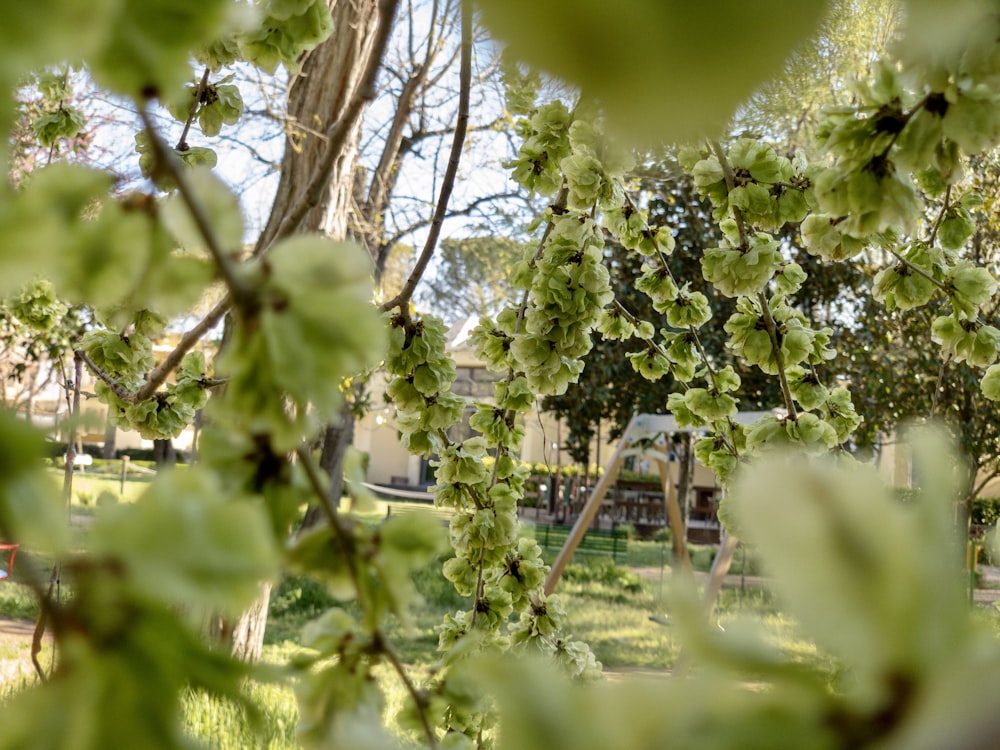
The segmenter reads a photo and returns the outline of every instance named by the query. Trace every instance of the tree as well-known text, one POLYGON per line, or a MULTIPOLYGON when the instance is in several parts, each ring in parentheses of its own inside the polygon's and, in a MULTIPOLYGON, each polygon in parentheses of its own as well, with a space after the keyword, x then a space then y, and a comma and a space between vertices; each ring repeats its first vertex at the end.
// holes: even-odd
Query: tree
MULTIPOLYGON (((484 17, 520 58, 568 77, 567 99, 538 98, 537 76, 517 66, 507 68, 508 101, 521 143, 510 170, 518 186, 546 198, 535 251, 512 269, 521 300, 472 333, 480 354, 498 374, 495 402, 475 405, 473 438, 452 441, 448 432, 467 406, 448 389, 455 376, 440 321, 410 311, 414 284, 430 259, 455 174, 469 105, 473 44, 471 6, 462 3, 458 121, 428 241, 399 296, 373 307, 371 243, 340 241, 292 231, 318 217, 340 167, 352 159, 352 134, 374 78, 395 5, 380 2, 376 22, 332 29, 349 40, 341 79, 357 84, 329 126, 303 193, 288 188, 290 209, 270 223, 250 260, 242 258, 243 224, 236 196, 208 170, 213 152, 180 139, 171 149, 150 112, 161 101, 209 131, 232 116, 233 94, 211 71, 241 58, 267 71, 284 62, 293 72, 332 28, 324 2, 268 0, 256 21, 238 17, 242 2, 106 3, 104 14, 66 0, 14 5, 0 31, 0 80, 11 90, 26 70, 68 59, 85 63, 97 84, 134 103, 143 126, 136 147, 151 184, 121 196, 109 175, 80 164, 53 163, 3 191, 0 236, 9 260, 0 287, 8 295, 41 274, 65 300, 95 308, 95 322, 74 351, 76 384, 85 365, 101 378, 97 389, 116 417, 152 436, 171 436, 211 397, 199 465, 160 475, 140 502, 101 513, 82 541, 69 536, 63 511, 38 472, 44 441, 30 426, 0 412, 0 532, 55 560, 76 583, 73 600, 61 601, 24 565, 59 648, 54 674, 4 704, 2 747, 185 747, 177 721, 179 693, 194 685, 240 701, 247 665, 206 645, 194 626, 207 611, 241 612, 282 566, 320 577, 354 607, 332 609, 311 625, 300 673, 301 741, 308 747, 388 745, 373 668, 388 664, 410 696, 405 714, 426 746, 547 748, 559 743, 643 748, 653 739, 736 748, 752 736, 773 747, 845 747, 996 746, 992 685, 1000 680, 998 647, 972 627, 954 571, 926 552, 952 544, 944 505, 955 469, 940 442, 916 446, 930 470, 912 504, 900 505, 846 452, 859 421, 847 391, 819 379, 820 366, 833 355, 832 334, 790 303, 805 283, 806 270, 783 255, 779 228, 801 222, 804 248, 828 264, 877 247, 894 258, 873 280, 878 297, 899 308, 920 308, 936 295, 958 328, 933 328, 943 350, 958 349, 989 312, 997 285, 989 271, 949 245, 971 234, 961 212, 973 199, 956 195, 961 161, 996 146, 997 19, 975 3, 909 2, 904 43, 816 131, 829 161, 791 160, 760 139, 708 140, 679 151, 679 161, 711 208, 719 244, 703 251, 702 275, 735 306, 724 327, 733 357, 775 380, 786 411, 745 428, 732 423, 742 378, 697 346, 711 316, 707 296, 678 283, 669 265, 677 240, 631 199, 624 179, 633 157, 603 133, 691 135, 727 116, 816 20, 818 8, 729 6, 725 18, 689 3, 575 4, 572 12, 520 0, 484 4, 484 17), (761 641, 713 636, 692 593, 677 589, 675 611, 692 653, 713 665, 663 689, 605 694, 557 682, 557 672, 586 680, 599 672, 591 651, 565 635, 562 610, 541 588, 545 567, 534 541, 518 538, 516 508, 525 480, 515 461, 524 413, 538 397, 560 394, 579 376, 594 333, 651 343, 636 359, 644 376, 691 370, 690 387, 667 400, 676 417, 709 434, 694 445, 700 459, 733 484, 730 509, 735 527, 757 543, 788 606, 837 668, 790 664, 761 641), (438 455, 435 502, 455 510, 444 574, 470 603, 441 626, 442 663, 430 682, 418 684, 382 629, 386 616, 404 618, 416 597, 408 576, 442 548, 440 528, 430 519, 393 518, 372 529, 339 512, 338 472, 323 472, 313 447, 344 406, 342 383, 384 360, 403 438, 414 453, 438 455), (677 335, 658 335, 652 323, 607 312, 615 296, 604 260, 605 234, 644 259, 638 284, 677 335), (161 364, 152 360, 150 340, 170 316, 186 311, 216 278, 228 296, 161 364), (193 345, 229 309, 229 337, 211 372, 193 345), (288 540, 300 506, 318 506, 323 522, 288 540), (941 211, 935 236, 917 234, 929 198, 941 211), (192 55, 210 67, 184 94, 192 55), (542 672, 509 657, 522 654, 543 658, 542 672), (768 679, 768 690, 746 691, 748 674, 768 679), (681 80, 675 72, 695 58, 704 64, 681 80), (841 468, 810 459, 832 449, 841 468)), ((1000 398, 1000 366, 991 365, 979 384, 986 398, 1000 398)), ((1000 341, 985 335, 976 360, 996 359, 1000 341)), ((2 101, 0 126, 9 133, 14 108, 2 101)))
MULTIPOLYGON (((288 92, 287 115, 290 127, 269 220, 256 243, 255 254, 262 254, 279 238, 293 232, 321 231, 333 239, 353 238, 365 248, 373 261, 375 286, 380 286, 398 240, 431 223, 432 234, 441 230, 424 208, 427 198, 419 199, 420 212, 401 204, 395 190, 407 160, 454 132, 454 105, 448 97, 437 93, 457 61, 458 2, 434 3, 425 18, 413 13, 401 16, 395 38, 391 34, 393 2, 333 3, 332 34, 307 55, 288 92), (367 101, 390 112, 388 116, 365 125, 367 101), (374 76, 381 68, 383 85, 376 90, 374 76), (361 149, 366 126, 370 132, 367 148, 361 149)), ((365 400, 363 378, 355 378, 341 408, 322 432, 320 465, 330 478, 332 496, 341 496, 345 455, 353 442, 354 421, 365 400)), ((259 621, 253 626, 223 627, 224 632, 254 634, 253 644, 234 643, 234 650, 255 659, 260 653, 267 610, 267 590, 252 613, 259 621)), ((314 504, 303 522, 307 527, 318 522, 322 512, 314 504)), ((401 293, 410 275, 408 271, 397 283, 401 293)), ((414 283, 423 271, 412 273, 414 283)))
POLYGON ((442 241, 435 274, 425 282, 420 297, 432 312, 448 322, 462 321, 474 316, 495 315, 512 294, 509 284, 509 270, 525 256, 527 247, 522 243, 501 237, 472 237, 464 239, 447 239, 442 241))
MULTIPOLYGON (((796 49, 785 62, 781 75, 761 86, 739 109, 730 128, 732 133, 753 132, 763 134, 787 155, 814 147, 814 136, 823 109, 837 102, 854 78, 860 77, 893 38, 899 21, 900 5, 876 0, 846 0, 832 4, 815 35, 796 49)), ((568 421, 569 435, 567 443, 576 460, 589 463, 588 448, 598 423, 610 419, 612 438, 619 436, 634 413, 663 411, 669 394, 684 387, 682 383, 659 380, 652 383, 637 373, 614 341, 598 341, 587 358, 587 367, 579 380, 562 396, 546 398, 545 407, 568 421)), ((709 297, 715 320, 726 321, 734 311, 733 303, 703 279, 700 257, 703 250, 720 242, 709 202, 699 197, 693 183, 676 162, 676 155, 652 153, 634 172, 638 202, 648 206, 652 224, 674 228, 679 251, 670 256, 671 274, 709 297)), ((807 280, 796 296, 795 305, 819 324, 839 326, 867 299, 863 275, 851 266, 823 264, 800 247, 797 225, 788 225, 780 231, 787 254, 806 271, 807 280)), ((647 296, 632 287, 641 274, 640 261, 612 242, 609 262, 619 303, 640 320, 662 321, 662 316, 652 309, 647 296)), ((745 405, 747 409, 767 410, 775 407, 782 399, 765 377, 751 386, 753 369, 744 367, 724 350, 725 332, 718 328, 702 331, 703 342, 714 361, 733 365, 743 380, 745 405)))
MULTIPOLYGON (((963 335, 957 341, 951 323, 953 313, 946 305, 938 311, 952 314, 936 316, 930 308, 907 314, 879 303, 871 296, 863 296, 855 317, 838 332, 841 350, 853 352, 845 363, 844 377, 855 383, 868 383, 868 387, 856 389, 863 413, 868 415, 856 439, 872 447, 892 437, 899 440, 898 433, 913 423, 930 418, 944 420, 968 461, 967 472, 962 481, 961 512, 966 523, 971 518, 972 504, 985 485, 1000 474, 1000 436, 993 413, 977 396, 980 375, 977 370, 983 363, 975 341, 990 337, 997 310, 991 305, 979 320, 965 322, 957 329, 963 335), (925 332, 936 331, 931 342, 925 332)), ((959 237, 966 238, 973 261, 994 273, 998 272, 996 206, 998 166, 994 156, 970 160, 968 180, 961 186, 974 191, 975 198, 968 210, 954 206, 951 220, 946 207, 927 217, 928 226, 947 232, 959 229, 959 237)), ((953 244, 955 239, 944 239, 943 243, 953 244)))
POLYGON ((873 63, 898 40, 903 6, 894 0, 837 0, 830 3, 823 19, 813 36, 794 50, 784 62, 782 73, 758 88, 736 115, 732 131, 757 133, 779 141, 790 151, 807 151, 815 147, 815 138, 821 110, 841 100, 853 81, 867 76, 873 63))

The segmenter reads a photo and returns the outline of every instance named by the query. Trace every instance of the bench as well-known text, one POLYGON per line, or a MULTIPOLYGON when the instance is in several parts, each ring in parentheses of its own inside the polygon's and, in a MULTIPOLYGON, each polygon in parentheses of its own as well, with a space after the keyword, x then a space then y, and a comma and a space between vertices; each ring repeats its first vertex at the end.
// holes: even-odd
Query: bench
MULTIPOLYGON (((76 453, 73 458, 73 468, 80 467, 82 471, 87 467, 93 465, 94 459, 90 454, 84 453, 76 453)), ((64 458, 64 463, 68 463, 68 453, 64 458)))
MULTIPOLYGON (((628 534, 625 530, 615 529, 610 531, 593 529, 588 529, 576 549, 574 553, 603 555, 611 557, 616 563, 624 561, 627 555, 628 534)), ((542 549, 562 549, 571 531, 572 527, 546 524, 534 525, 534 535, 537 542, 542 549)))
POLYGON ((404 504, 399 504, 387 503, 386 519, 395 516, 414 514, 414 513, 427 515, 440 521, 443 525, 448 526, 454 514, 453 510, 446 508, 441 508, 428 504, 424 505, 404 504))

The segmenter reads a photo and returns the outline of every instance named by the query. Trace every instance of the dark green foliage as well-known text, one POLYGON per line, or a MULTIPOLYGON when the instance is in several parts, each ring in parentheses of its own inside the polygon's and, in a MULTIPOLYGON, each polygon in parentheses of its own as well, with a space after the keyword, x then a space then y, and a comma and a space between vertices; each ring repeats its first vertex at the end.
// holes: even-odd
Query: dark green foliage
MULTIPOLYGON (((609 531, 590 529, 586 532, 575 550, 575 554, 611 557, 615 562, 626 559, 629 536, 629 531, 620 528, 609 531)), ((557 551, 563 547, 571 531, 570 526, 563 526, 546 524, 533 526, 534 538, 544 550, 557 551)))
POLYGON ((995 526, 1000 518, 1000 498, 993 498, 979 497, 973 502, 971 519, 971 523, 975 525, 988 526, 995 526))
POLYGON ((470 317, 496 314, 516 293, 509 277, 511 268, 532 250, 524 244, 504 237, 491 236, 443 240, 440 245, 436 272, 434 277, 426 280, 421 299, 434 313, 450 323, 463 321, 470 317))
POLYGON ((324 585, 307 576, 285 576, 272 596, 270 611, 271 616, 275 618, 283 618, 292 617, 307 618, 316 617, 336 602, 324 585))

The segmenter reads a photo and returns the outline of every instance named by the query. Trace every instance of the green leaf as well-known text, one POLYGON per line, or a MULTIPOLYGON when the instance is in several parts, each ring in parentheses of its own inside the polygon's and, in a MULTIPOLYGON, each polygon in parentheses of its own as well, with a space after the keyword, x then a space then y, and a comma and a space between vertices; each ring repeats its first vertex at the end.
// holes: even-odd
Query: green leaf
POLYGON ((918 446, 914 459, 923 469, 924 487, 910 503, 900 503, 883 484, 874 468, 856 462, 812 461, 787 456, 772 460, 748 473, 731 490, 729 505, 744 536, 758 547, 788 610, 816 637, 819 644, 851 664, 851 692, 862 704, 877 705, 884 699, 885 674, 905 674, 916 680, 953 659, 952 648, 968 634, 967 604, 958 573, 957 557, 951 517, 959 473, 948 445, 938 438, 918 446))
POLYGON ((240 41, 240 50, 246 59, 268 73, 274 74, 279 64, 283 64, 290 73, 297 73, 301 67, 299 61, 302 53, 314 48, 330 35, 333 29, 331 13, 325 0, 306 0, 290 2, 283 0, 269 0, 262 15, 259 28, 244 35, 240 41))
POLYGON ((980 385, 983 395, 987 398, 993 401, 1000 401, 1000 365, 995 364, 988 368, 984 375, 980 385))
POLYGON ((57 111, 42 115, 32 121, 31 127, 42 146, 49 147, 61 139, 75 137, 85 124, 84 114, 74 107, 67 105, 61 105, 57 111))
POLYGON ((102 85, 118 93, 141 99, 175 92, 191 77, 189 61, 192 51, 220 36, 232 20, 233 5, 225 0, 121 0, 112 14, 104 19, 112 31, 90 63, 93 76, 102 85))
POLYGON ((277 574, 278 551, 264 509, 246 499, 228 499, 215 476, 205 471, 191 469, 161 474, 137 504, 121 504, 106 509, 93 526, 90 551, 98 556, 120 561, 130 582, 142 596, 199 609, 203 612, 220 611, 236 614, 257 596, 259 582, 277 574))
POLYGON ((485 24, 507 45, 511 56, 575 85, 604 106, 611 131, 626 136, 631 142, 647 144, 689 139, 721 131, 738 106, 765 80, 779 73, 787 54, 817 27, 826 4, 816 0, 753 5, 735 0, 726 0, 709 5, 678 0, 639 0, 623 5, 597 0, 565 0, 540 4, 529 0, 484 0, 480 4, 485 24))
MULTIPOLYGON (((187 176, 194 199, 209 219, 211 228, 224 251, 236 253, 242 246, 244 227, 239 201, 229 188, 209 168, 197 167, 188 172, 187 176)), ((161 209, 161 215, 168 230, 187 251, 207 253, 206 241, 181 196, 175 192, 167 198, 161 209)))

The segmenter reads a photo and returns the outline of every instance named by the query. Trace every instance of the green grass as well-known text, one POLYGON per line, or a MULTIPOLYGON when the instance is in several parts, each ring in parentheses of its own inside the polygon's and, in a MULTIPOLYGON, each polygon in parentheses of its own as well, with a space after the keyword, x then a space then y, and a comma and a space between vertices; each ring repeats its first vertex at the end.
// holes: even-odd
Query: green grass
POLYGON ((298 711, 293 691, 286 686, 255 682, 246 685, 246 697, 258 710, 253 721, 242 706, 209 695, 201 691, 188 691, 183 697, 184 732, 213 750, 245 750, 249 748, 265 748, 269 750, 299 750, 301 746, 296 739, 295 730, 298 720, 298 711))
MULTIPOLYGON (((608 559, 593 557, 567 567, 557 592, 566 614, 566 635, 587 642, 609 672, 627 673, 632 670, 669 670, 674 666, 680 650, 674 626, 659 622, 663 613, 662 590, 654 569, 664 564, 664 580, 669 580, 670 547, 659 542, 629 541, 629 561, 632 566, 647 569, 644 579, 626 567, 616 566, 608 559)), ((256 725, 241 707, 194 691, 184 695, 185 729, 192 737, 212 748, 298 748, 294 730, 299 718, 291 687, 250 681, 247 685, 248 697, 261 711, 256 725)), ((390 623, 385 629, 399 656, 417 674, 425 674, 438 658, 436 629, 445 614, 470 606, 440 573, 440 560, 417 571, 414 580, 425 603, 414 611, 414 628, 405 631, 399 623, 390 623)), ((336 603, 323 585, 304 577, 288 577, 275 587, 265 640, 265 661, 284 665, 298 649, 296 643, 304 626, 336 603)), ((742 592, 737 589, 723 589, 717 622, 724 628, 745 617, 763 626, 769 639, 795 660, 823 665, 813 646, 799 639, 794 621, 781 613, 767 591, 749 588, 742 592)), ((26 619, 37 617, 37 608, 27 590, 17 582, 18 559, 13 582, 0 585, 0 614, 26 619)), ((394 674, 380 668, 379 677, 386 692, 389 716, 400 708, 406 695, 394 674)), ((715 552, 713 547, 691 546, 695 568, 707 569, 715 552)), ((367 523, 376 523, 385 516, 386 503, 378 502, 356 515, 367 523)), ((92 490, 103 482, 116 483, 112 477, 90 476, 80 486, 92 490)), ((146 482, 136 480, 136 494, 146 482)))
POLYGON ((39 612, 37 601, 27 586, 19 582, 20 572, 18 566, 21 562, 16 560, 13 574, 10 579, 0 582, 0 616, 13 619, 26 620, 35 620, 39 612))
MULTIPOLYGON (((75 513, 92 513, 100 501, 102 495, 117 502, 133 502, 146 490, 154 477, 150 475, 129 474, 125 483, 123 492, 120 480, 120 462, 117 471, 109 471, 110 467, 90 468, 85 471, 75 470, 73 477, 72 505, 75 513)), ((62 487, 64 472, 59 468, 51 468, 46 471, 52 478, 58 487, 62 487)))

